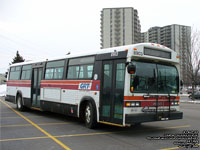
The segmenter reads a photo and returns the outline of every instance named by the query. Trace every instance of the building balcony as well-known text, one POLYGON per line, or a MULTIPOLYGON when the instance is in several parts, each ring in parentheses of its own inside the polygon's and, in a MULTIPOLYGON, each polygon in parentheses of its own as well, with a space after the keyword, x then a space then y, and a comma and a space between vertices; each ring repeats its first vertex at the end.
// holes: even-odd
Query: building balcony
POLYGON ((122 21, 118 18, 113 21, 116 23, 118 23, 122 21))
POLYGON ((119 14, 121 11, 118 9, 117 8, 114 12, 115 14, 119 14))
POLYGON ((121 26, 120 22, 116 23, 113 25, 117 28, 119 28, 121 26))
POLYGON ((115 42, 115 46, 120 46, 121 45, 120 42, 115 42))
POLYGON ((119 33, 121 32, 115 32, 115 35, 117 39, 121 34, 119 33))
POLYGON ((120 30, 122 29, 118 28, 113 29, 116 31, 114 32, 120 32, 120 30))

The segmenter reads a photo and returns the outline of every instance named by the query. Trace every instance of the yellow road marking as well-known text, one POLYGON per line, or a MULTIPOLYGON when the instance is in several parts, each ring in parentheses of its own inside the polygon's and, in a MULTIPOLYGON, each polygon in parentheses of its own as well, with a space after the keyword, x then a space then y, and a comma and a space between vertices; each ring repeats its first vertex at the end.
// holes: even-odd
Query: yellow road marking
POLYGON ((179 149, 179 147, 173 147, 173 148, 161 149, 159 150, 170 150, 179 149))
POLYGON ((1 114, 4 114, 13 113, 15 112, 1 112, 1 114))
MULTIPOLYGON (((169 150, 180 149, 184 147, 174 147, 170 148, 160 149, 161 150, 169 150)), ((199 146, 200 146, 200 144, 195 144, 199 146)))
POLYGON ((109 134, 120 133, 124 131, 117 131, 115 132, 106 132, 92 133, 78 134, 66 135, 64 135, 54 136, 58 138, 67 137, 71 137, 84 136, 98 135, 105 135, 109 134))
MULTIPOLYGON (((62 123, 59 122, 57 123, 44 123, 36 124, 40 126, 45 125, 57 125, 68 124, 72 124, 69 122, 60 122, 62 123)), ((14 125, 4 125, 0 126, 0 128, 3 127, 11 127, 24 126, 33 126, 30 124, 16 124, 14 125)))
POLYGON ((4 139, 0 140, 0 142, 14 141, 25 140, 30 140, 39 139, 43 139, 50 138, 48 136, 45 136, 41 137, 34 137, 22 138, 8 139, 4 139))
POLYGON ((24 126, 33 126, 30 124, 17 124, 15 125, 4 125, 0 126, 0 128, 5 127, 11 127, 24 126))
MULTIPOLYGON (((13 117, 15 116, 12 116, 8 117, 0 117, 3 118, 22 118, 18 116, 13 117)), ((32 117, 30 118, 35 117, 43 117, 41 116, 24 116, 27 117, 32 117)), ((16 112, 17 112, 17 111, 16 110, 16 112)))
MULTIPOLYGON (((94 133, 79 134, 65 135, 54 136, 52 137, 59 138, 68 137, 83 136, 96 135, 100 135, 111 134, 121 132, 119 131, 117 132, 108 132, 94 133)), ((10 141, 25 140, 41 139, 50 138, 48 136, 45 136, 41 137, 36 137, 22 138, 7 139, 4 139, 0 140, 0 142, 10 141)))
POLYGON ((41 128, 36 124, 30 120, 26 117, 24 116, 20 113, 15 110, 9 105, 0 99, 0 101, 4 104, 9 108, 12 110, 24 119, 34 126, 39 130, 50 138, 61 146, 66 150, 72 150, 64 144, 53 136, 41 128))
MULTIPOLYGON (((123 133, 127 132, 130 133, 130 131, 117 131, 113 132, 102 132, 92 133, 78 134, 66 135, 62 135, 54 136, 54 138, 58 138, 71 137, 85 136, 98 135, 114 134, 115 133, 123 133)), ((28 140, 39 139, 50 138, 46 136, 43 137, 38 137, 22 138, 8 139, 4 139, 0 140, 0 142, 7 141, 11 141, 24 140, 28 140)), ((183 128, 190 127, 190 125, 187 125, 183 126, 176 126, 172 127, 160 128, 152 129, 138 130, 134 132, 143 131, 159 130, 164 130, 174 128, 183 128)))
POLYGON ((56 125, 69 124, 73 124, 70 122, 63 122, 59 123, 41 123, 37 125, 56 125))

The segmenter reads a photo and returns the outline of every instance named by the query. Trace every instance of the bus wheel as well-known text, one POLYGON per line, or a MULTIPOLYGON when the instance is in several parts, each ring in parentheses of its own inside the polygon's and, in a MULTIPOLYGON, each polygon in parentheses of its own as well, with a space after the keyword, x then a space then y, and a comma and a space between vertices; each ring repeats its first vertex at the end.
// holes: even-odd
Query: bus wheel
POLYGON ((23 111, 24 109, 24 107, 22 103, 22 99, 21 95, 18 95, 17 97, 17 101, 16 105, 17 103, 17 108, 19 111, 23 111))
POLYGON ((95 107, 93 106, 91 102, 88 102, 85 108, 85 117, 84 115, 85 123, 86 127, 91 128, 91 129, 96 127, 97 122, 96 119, 95 107))
POLYGON ((136 127, 141 126, 141 123, 135 123, 134 126, 136 127))

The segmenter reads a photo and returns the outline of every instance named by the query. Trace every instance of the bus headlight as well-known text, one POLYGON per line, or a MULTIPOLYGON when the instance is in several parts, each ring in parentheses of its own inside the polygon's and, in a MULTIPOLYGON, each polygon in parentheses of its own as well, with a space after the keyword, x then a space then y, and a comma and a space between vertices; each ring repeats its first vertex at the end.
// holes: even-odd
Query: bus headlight
POLYGON ((134 102, 125 102, 125 107, 140 107, 141 106, 141 102, 140 101, 136 101, 134 102))
POLYGON ((172 101, 171 104, 171 106, 178 106, 179 104, 179 102, 177 101, 172 101))

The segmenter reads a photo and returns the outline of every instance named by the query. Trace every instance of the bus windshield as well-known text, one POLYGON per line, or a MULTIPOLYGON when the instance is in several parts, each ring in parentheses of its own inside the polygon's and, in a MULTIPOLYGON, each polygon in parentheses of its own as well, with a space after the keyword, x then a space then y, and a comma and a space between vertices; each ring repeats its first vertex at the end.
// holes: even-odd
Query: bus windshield
POLYGON ((131 89, 134 89, 130 91, 134 93, 145 93, 149 94, 149 93, 168 94, 177 94, 179 90, 179 77, 178 72, 175 66, 172 66, 154 63, 141 62, 137 61, 132 61, 132 62, 136 67, 136 73, 132 75, 131 76, 131 89))

